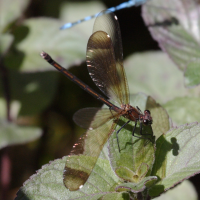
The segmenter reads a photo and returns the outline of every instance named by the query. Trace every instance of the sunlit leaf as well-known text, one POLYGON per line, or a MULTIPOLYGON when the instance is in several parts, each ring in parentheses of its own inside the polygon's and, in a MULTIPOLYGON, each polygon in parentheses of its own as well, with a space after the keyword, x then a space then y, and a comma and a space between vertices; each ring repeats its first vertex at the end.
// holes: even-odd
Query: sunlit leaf
MULTIPOLYGON (((39 56, 42 50, 47 52, 58 62, 65 67, 68 67, 73 64, 78 64, 85 59, 86 51, 86 44, 87 38, 81 31, 77 31, 71 28, 68 32, 58 30, 61 25, 63 23, 59 20, 47 18, 36 18, 34 19, 29 19, 24 21, 24 23, 13 33, 17 36, 23 33, 23 38, 17 37, 16 42, 17 50, 23 53, 23 58, 20 64, 20 70, 23 71, 51 69, 54 69, 39 56)), ((8 59, 8 66, 11 61, 8 59)))
POLYGON ((26 8, 28 5, 30 1, 28 0, 1 0, 0 5, 1 20, 0 27, 0 33, 3 32, 6 27, 7 26, 12 22, 21 16, 23 12, 26 8))
MULTIPOLYGON (((95 165, 94 171, 89 178, 88 181, 80 190, 71 192, 64 186, 63 181, 63 171, 66 161, 69 157, 65 157, 62 159, 56 160, 47 165, 46 165, 28 180, 24 184, 24 185, 20 190, 17 195, 16 200, 25 199, 36 199, 40 198, 45 199, 47 198, 63 200, 72 199, 97 199, 103 196, 108 193, 108 191, 114 192, 115 187, 119 181, 119 180, 112 170, 109 163, 108 159, 99 159, 96 166, 95 165)), ((84 157, 83 160, 84 163, 84 157)))
POLYGON ((167 190, 173 187, 184 180, 196 174, 200 173, 200 148, 199 144, 200 134, 200 124, 196 123, 193 123, 188 125, 183 125, 177 128, 171 130, 159 138, 156 143, 156 157, 151 176, 152 175, 158 176, 159 180, 150 190, 150 196, 157 196, 167 190))
POLYGON ((175 124, 175 125, 179 125, 187 123, 191 123, 195 121, 200 121, 200 117, 199 113, 200 107, 200 98, 196 97, 179 97, 167 102, 164 106, 167 111, 175 124))
POLYGON ((185 180, 185 181, 181 183, 181 184, 170 190, 160 196, 156 198, 153 199, 155 200, 189 200, 187 199, 194 200, 198 200, 198 196, 194 186, 193 185, 190 181, 185 180))
POLYGON ((136 54, 130 56, 125 60, 124 64, 129 86, 130 92, 131 94, 139 92, 143 92, 146 94, 151 96, 161 103, 164 103, 169 100, 176 97, 196 94, 200 94, 199 93, 200 86, 197 87, 191 90, 185 88, 183 82, 183 74, 175 65, 165 53, 156 51, 154 52, 148 52, 136 54))
POLYGON ((22 144, 35 140, 41 136, 41 130, 38 128, 31 127, 19 126, 15 124, 6 122, 5 120, 0 119, 0 149, 7 146, 11 145, 22 144))
POLYGON ((157 40, 160 46, 164 51, 168 53, 171 59, 177 64, 178 68, 184 72, 186 77, 185 82, 186 86, 192 86, 200 84, 200 74, 198 73, 194 75, 194 71, 200 71, 200 62, 199 58, 200 50, 200 25, 199 21, 200 17, 199 10, 199 3, 195 0, 167 0, 169 1, 161 0, 154 0, 146 3, 143 7, 143 16, 144 20, 150 31, 154 39, 157 40), (195 63, 195 67, 190 63, 195 63))

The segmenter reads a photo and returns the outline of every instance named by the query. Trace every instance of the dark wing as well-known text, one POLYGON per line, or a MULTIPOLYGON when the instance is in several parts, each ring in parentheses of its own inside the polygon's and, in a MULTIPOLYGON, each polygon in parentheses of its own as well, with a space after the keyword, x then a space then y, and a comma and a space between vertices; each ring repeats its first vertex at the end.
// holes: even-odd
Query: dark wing
MULTIPOLYGON (((122 104, 129 103, 129 93, 126 79, 122 62, 122 50, 121 41, 118 22, 114 23, 114 15, 111 15, 113 19, 109 22, 105 21, 112 18, 105 18, 102 22, 111 27, 110 31, 97 31, 89 38, 87 49, 87 64, 89 72, 93 80, 96 84, 108 97, 112 99, 120 105, 122 104), (110 36, 112 37, 113 43, 112 42, 110 36), (112 35, 109 36, 107 32, 112 35)), ((111 113, 109 109, 105 109, 97 110, 93 108, 81 110, 75 115, 74 119, 79 125, 88 127, 93 130, 88 130, 84 136, 80 138, 78 142, 74 145, 71 153, 67 160, 64 172, 64 183, 67 188, 72 191, 78 190, 87 180, 93 170, 94 167, 102 149, 116 125, 111 118, 115 117, 117 120, 121 113, 111 113)), ((100 25, 101 17, 98 17, 95 22, 95 28, 100 25)))
POLYGON ((73 119, 76 124, 83 128, 88 129, 90 130, 95 129, 104 124, 108 121, 112 119, 113 118, 118 118, 120 114, 120 113, 114 111, 107 108, 96 108, 93 107, 89 108, 84 108, 79 110, 74 114, 73 119))
POLYGON ((81 188, 85 183, 89 177, 95 165, 104 145, 107 141, 111 133, 114 131, 115 125, 111 119, 110 121, 109 121, 103 125, 97 128, 92 130, 88 130, 78 141, 75 145, 74 145, 69 157, 68 156, 64 171, 63 178, 64 183, 67 188, 71 191, 75 191, 81 188))
POLYGON ((101 16, 101 12, 95 21, 93 33, 88 42, 87 49, 87 53, 86 60, 90 76, 95 83, 104 94, 114 101, 119 105, 124 104, 129 104, 129 91, 126 76, 123 65, 123 51, 122 46, 120 29, 117 18, 113 13, 102 15, 101 16))
POLYGON ((118 112, 112 111, 107 108, 103 109, 97 108, 83 108, 75 113, 73 118, 76 123, 81 126, 89 130, 82 136, 84 137, 79 138, 78 142, 74 145, 69 157, 67 160, 64 171, 64 183, 67 188, 72 191, 78 190, 87 180, 91 173, 101 152, 103 147, 107 141, 110 135, 113 131, 115 126, 112 119, 115 118, 117 119, 120 115, 118 112))

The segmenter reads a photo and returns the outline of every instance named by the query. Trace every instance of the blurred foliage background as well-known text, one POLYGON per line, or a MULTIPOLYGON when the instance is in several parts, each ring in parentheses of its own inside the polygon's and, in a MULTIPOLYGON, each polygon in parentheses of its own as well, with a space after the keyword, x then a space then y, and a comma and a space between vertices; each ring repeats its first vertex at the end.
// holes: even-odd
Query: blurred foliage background
MULTIPOLYGON (((75 125, 72 119, 74 113, 81 108, 101 106, 99 102, 55 70, 38 55, 43 50, 49 53, 53 58, 94 89, 98 91, 88 74, 85 62, 86 47, 88 39, 92 32, 93 20, 82 24, 67 30, 60 31, 59 27, 65 23, 77 20, 86 16, 99 12, 105 8, 117 5, 125 1, 122 0, 83 1, 51 0, 0 0, 0 12, 3 20, 0 26, 0 73, 1 77, 0 92, 0 107, 1 127, 0 129, 2 133, 0 145, 1 151, 1 180, 5 187, 1 194, 4 199, 13 199, 20 186, 37 170, 50 161, 68 154, 76 140, 84 133, 84 130, 75 125), (10 194, 6 197, 2 195, 10 194), (4 177, 6 173, 8 177, 4 177)), ((172 79, 167 79, 162 83, 163 76, 156 81, 157 77, 148 78, 145 74, 148 64, 155 62, 155 58, 151 59, 152 53, 142 54, 146 51, 159 50, 158 44, 152 38, 141 16, 141 7, 132 7, 127 9, 121 10, 116 12, 120 23, 124 53, 125 67, 127 66, 127 72, 128 80, 137 79, 139 73, 139 82, 130 81, 130 89, 131 93, 144 92, 154 97, 160 103, 165 103, 176 96, 175 94, 171 96, 171 92, 175 85, 181 94, 185 95, 185 90, 180 88, 182 77, 181 73, 173 65, 169 59, 159 53, 157 55, 158 63, 153 65, 158 67, 153 70, 162 72, 162 65, 169 62, 175 71, 170 70, 169 75, 174 73, 177 75, 172 79), (148 81, 156 86, 161 85, 160 89, 148 89, 148 81), (168 89, 164 88, 169 84, 168 89), (131 56, 134 52, 135 57, 131 56), (171 81, 175 84, 170 85, 171 81)), ((198 180, 199 175, 190 179, 195 183, 196 188, 199 190, 198 180)))

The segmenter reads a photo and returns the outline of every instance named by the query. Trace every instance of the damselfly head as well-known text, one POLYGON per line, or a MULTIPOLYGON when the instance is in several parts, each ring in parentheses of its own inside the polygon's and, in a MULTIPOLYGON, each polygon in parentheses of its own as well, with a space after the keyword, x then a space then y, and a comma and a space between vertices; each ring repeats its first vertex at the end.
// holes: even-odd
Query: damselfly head
POLYGON ((153 118, 152 120, 151 114, 149 110, 145 110, 144 112, 143 119, 143 124, 146 125, 151 125, 153 122, 153 118))

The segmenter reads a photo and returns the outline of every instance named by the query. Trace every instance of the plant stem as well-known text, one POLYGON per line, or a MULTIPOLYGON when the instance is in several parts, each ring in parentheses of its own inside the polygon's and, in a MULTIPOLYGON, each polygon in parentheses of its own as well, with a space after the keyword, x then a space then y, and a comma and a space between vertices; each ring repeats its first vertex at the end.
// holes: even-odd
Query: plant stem
MULTIPOLYGON (((10 178, 11 170, 11 163, 8 152, 8 148, 4 148, 1 153, 0 162, 0 176, 1 193, 1 197, 0 199, 2 199, 6 200, 8 197, 8 191, 9 191, 11 176, 10 178)), ((3 64, 3 59, 1 59, 0 62, 0 72, 2 85, 2 89, 6 104, 6 118, 8 122, 11 122, 12 120, 10 114, 10 94, 8 76, 8 72, 4 65, 3 64)))

